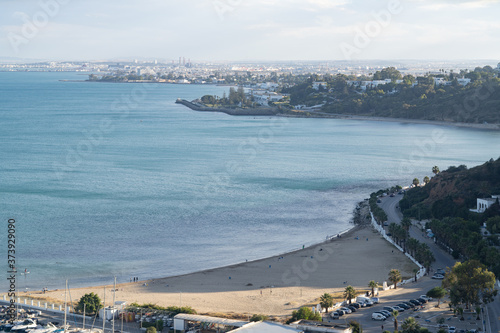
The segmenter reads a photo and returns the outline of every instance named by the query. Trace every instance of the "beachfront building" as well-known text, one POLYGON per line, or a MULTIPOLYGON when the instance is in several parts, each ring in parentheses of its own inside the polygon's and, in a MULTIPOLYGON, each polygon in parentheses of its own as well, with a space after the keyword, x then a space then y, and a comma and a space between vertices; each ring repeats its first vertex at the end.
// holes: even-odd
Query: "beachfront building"
POLYGON ((239 333, 293 333, 295 332, 302 333, 305 331, 288 326, 273 322, 267 322, 264 321, 260 322, 251 322, 245 325, 240 328, 227 332, 230 333, 234 333, 232 332, 239 333))
POLYGON ((492 197, 490 198, 477 198, 477 205, 476 209, 470 209, 471 212, 482 213, 485 211, 498 200, 500 200, 500 195, 492 195, 492 197))
POLYGON ((335 333, 352 333, 351 327, 347 324, 334 324, 326 322, 320 322, 305 320, 300 320, 290 324, 290 326, 302 331, 307 332, 318 332, 318 333, 322 332, 335 333))
POLYGON ((199 315, 185 314, 179 314, 174 317, 174 330, 176 331, 185 332, 188 328, 190 323, 194 323, 201 324, 210 328, 215 329, 223 328, 226 329, 228 328, 233 329, 242 327, 250 322, 247 321, 235 320, 215 317, 199 315))

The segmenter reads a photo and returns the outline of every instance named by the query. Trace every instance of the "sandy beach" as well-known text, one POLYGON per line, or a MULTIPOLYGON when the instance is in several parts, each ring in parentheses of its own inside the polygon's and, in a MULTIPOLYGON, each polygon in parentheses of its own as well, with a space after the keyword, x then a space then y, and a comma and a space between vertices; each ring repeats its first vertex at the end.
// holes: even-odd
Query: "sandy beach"
MULTIPOLYGON (((405 256, 386 241, 369 225, 357 225, 345 234, 320 244, 293 252, 260 260, 183 275, 117 285, 116 300, 141 303, 151 303, 163 306, 191 306, 199 313, 212 313, 263 314, 279 316, 290 315, 292 311, 306 304, 314 303, 325 292, 343 291, 348 284, 358 289, 368 290, 367 284, 371 279, 381 283, 387 280, 390 269, 397 268, 402 272, 403 279, 411 277, 416 266, 405 256)), ((72 300, 78 300, 82 295, 92 292, 96 293, 103 299, 103 286, 71 289, 72 300)), ((59 290, 45 293, 31 292, 31 296, 63 300, 63 293, 59 290)), ((112 299, 111 285, 107 286, 106 303, 112 299)))

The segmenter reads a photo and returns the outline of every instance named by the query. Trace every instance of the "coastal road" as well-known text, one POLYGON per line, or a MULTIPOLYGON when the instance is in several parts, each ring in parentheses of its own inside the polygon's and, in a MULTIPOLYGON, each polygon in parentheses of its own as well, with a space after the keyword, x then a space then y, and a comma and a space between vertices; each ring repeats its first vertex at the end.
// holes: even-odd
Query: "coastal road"
MULTIPOLYGON (((434 269, 439 268, 453 267, 456 261, 452 256, 437 245, 420 230, 415 226, 410 227, 410 236, 416 239, 420 242, 426 243, 430 248, 436 260, 433 264, 434 269)), ((497 296, 494 302, 488 304, 484 309, 484 319, 483 323, 485 332, 500 333, 500 303, 499 296, 497 296)), ((393 197, 388 196, 380 198, 381 203, 377 204, 387 213, 389 223, 400 223, 402 218, 402 214, 399 208, 399 201, 404 197, 401 195, 396 195, 393 197)), ((424 288, 421 290, 430 290, 428 289, 424 288)), ((440 285, 440 283, 436 283, 436 285, 440 285)), ((423 295, 426 292, 422 292, 423 295)))
MULTIPOLYGON (((434 270, 438 268, 446 269, 446 267, 453 267, 456 261, 454 260, 452 256, 443 250, 431 239, 426 236, 417 226, 413 225, 410 229, 410 237, 417 239, 420 242, 427 244, 430 248, 436 260, 432 266, 434 270)), ((399 224, 402 219, 402 214, 399 208, 399 202, 404 196, 397 194, 393 197, 388 196, 380 198, 381 203, 377 204, 387 213, 389 223, 393 222, 399 224)))

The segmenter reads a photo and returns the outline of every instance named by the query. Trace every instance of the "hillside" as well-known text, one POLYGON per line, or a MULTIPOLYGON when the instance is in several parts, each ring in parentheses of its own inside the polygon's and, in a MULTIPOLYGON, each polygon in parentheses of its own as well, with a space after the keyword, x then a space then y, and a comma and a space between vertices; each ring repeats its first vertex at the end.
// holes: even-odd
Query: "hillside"
MULTIPOLYGON (((461 217, 467 219, 471 219, 478 220, 478 214, 468 212, 470 208, 476 208, 476 198, 486 198, 492 195, 500 194, 500 158, 495 161, 492 159, 482 165, 469 169, 464 166, 454 167, 450 167, 446 170, 434 176, 426 186, 411 189, 400 202, 400 206, 405 216, 419 218, 423 219, 428 218, 461 217)), ((479 220, 483 221, 490 217, 498 214, 498 207, 496 207, 497 211, 491 209, 481 216, 479 220)))

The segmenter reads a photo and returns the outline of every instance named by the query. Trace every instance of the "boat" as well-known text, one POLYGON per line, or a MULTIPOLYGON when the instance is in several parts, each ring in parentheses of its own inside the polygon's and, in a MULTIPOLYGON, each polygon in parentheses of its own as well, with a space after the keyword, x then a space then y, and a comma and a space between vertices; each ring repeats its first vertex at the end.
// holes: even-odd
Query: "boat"
POLYGON ((10 331, 13 332, 24 332, 29 329, 32 329, 37 328, 37 324, 36 320, 29 318, 27 319, 26 319, 21 323, 19 323, 13 326, 10 331))

